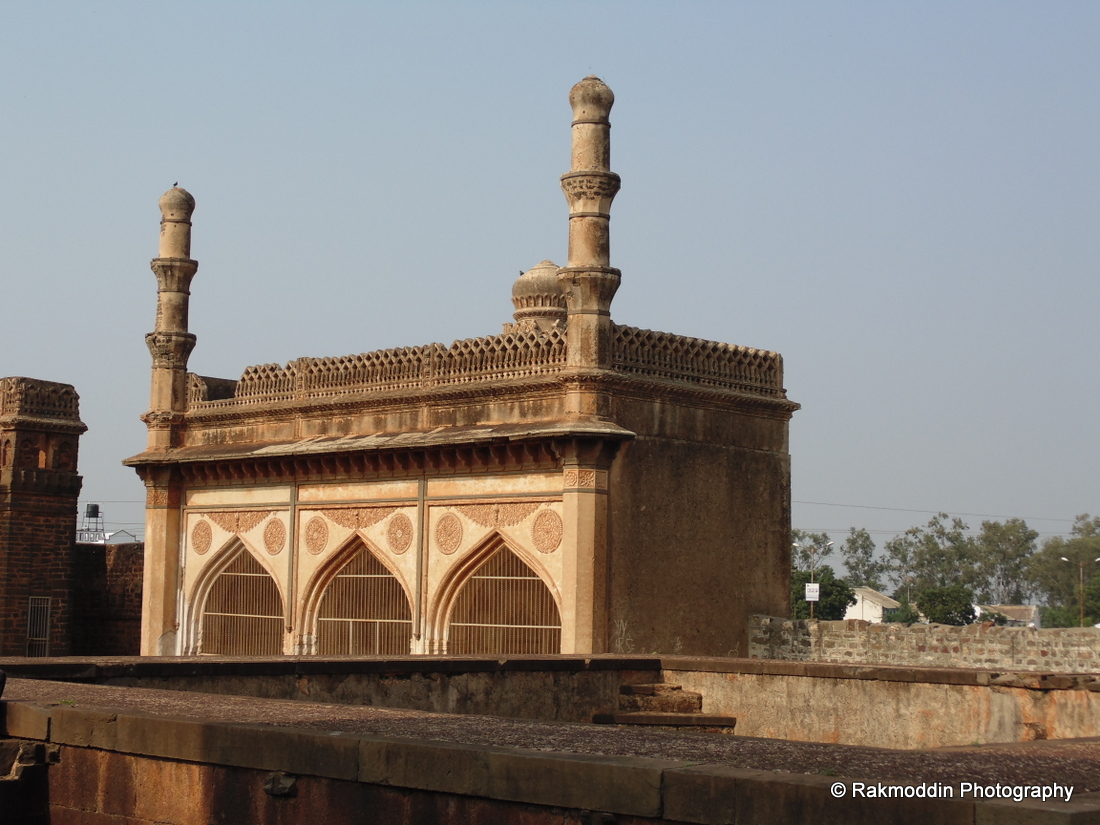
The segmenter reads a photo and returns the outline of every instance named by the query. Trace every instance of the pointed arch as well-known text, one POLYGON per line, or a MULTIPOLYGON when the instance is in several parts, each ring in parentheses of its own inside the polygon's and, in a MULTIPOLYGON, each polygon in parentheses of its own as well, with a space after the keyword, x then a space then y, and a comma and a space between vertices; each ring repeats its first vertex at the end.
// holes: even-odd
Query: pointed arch
POLYGON ((307 587, 300 627, 308 636, 302 639, 304 651, 323 655, 409 655, 412 638, 412 600, 407 583, 384 553, 380 553, 358 534, 353 534, 312 577, 307 587))
POLYGON ((561 644, 560 595, 541 566, 520 549, 515 548, 498 532, 494 531, 476 548, 465 556, 452 570, 442 585, 430 617, 433 652, 457 654, 506 653, 559 653, 561 644))
POLYGON ((185 654, 220 653, 231 655, 277 655, 283 652, 285 615, 284 610, 285 597, 275 579, 238 536, 233 536, 214 555, 199 575, 184 622, 185 635, 181 652, 185 654))

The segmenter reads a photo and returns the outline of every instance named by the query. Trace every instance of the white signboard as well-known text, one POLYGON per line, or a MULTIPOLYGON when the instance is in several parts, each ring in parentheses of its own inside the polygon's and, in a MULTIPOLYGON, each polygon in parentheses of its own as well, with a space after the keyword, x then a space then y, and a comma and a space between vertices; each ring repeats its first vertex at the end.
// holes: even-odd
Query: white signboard
POLYGON ((820 585, 819 583, 806 583, 805 588, 805 600, 808 602, 814 602, 819 601, 820 585))

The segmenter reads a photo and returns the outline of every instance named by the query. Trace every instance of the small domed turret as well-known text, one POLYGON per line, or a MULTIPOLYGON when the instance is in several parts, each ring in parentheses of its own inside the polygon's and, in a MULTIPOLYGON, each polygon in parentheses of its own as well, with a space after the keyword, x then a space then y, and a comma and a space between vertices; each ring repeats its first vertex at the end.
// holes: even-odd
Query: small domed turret
POLYGON ((564 328, 566 317, 566 304, 557 275, 559 267, 551 261, 544 260, 520 276, 512 287, 512 299, 515 309, 514 316, 518 330, 527 331, 538 329, 545 332, 555 328, 564 328))
POLYGON ((190 220, 196 205, 193 196, 184 189, 174 186, 159 199, 159 206, 162 213, 159 258, 190 258, 191 224, 190 220))

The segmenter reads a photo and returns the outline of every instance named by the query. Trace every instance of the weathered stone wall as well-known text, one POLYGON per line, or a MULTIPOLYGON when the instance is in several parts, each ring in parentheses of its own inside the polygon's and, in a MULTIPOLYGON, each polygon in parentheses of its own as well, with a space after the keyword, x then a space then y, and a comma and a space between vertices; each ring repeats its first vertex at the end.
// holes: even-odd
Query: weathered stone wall
POLYGON ((100 656, 135 656, 139 654, 142 598, 142 585, 144 546, 140 542, 114 545, 77 544, 73 559, 73 655, 100 656))
POLYGON ((800 621, 757 615, 751 620, 749 658, 848 664, 897 665, 901 666, 982 668, 1061 673, 1100 673, 1100 628, 1022 628, 1000 627, 987 623, 959 627, 935 624, 873 624, 859 620, 827 621, 800 621))

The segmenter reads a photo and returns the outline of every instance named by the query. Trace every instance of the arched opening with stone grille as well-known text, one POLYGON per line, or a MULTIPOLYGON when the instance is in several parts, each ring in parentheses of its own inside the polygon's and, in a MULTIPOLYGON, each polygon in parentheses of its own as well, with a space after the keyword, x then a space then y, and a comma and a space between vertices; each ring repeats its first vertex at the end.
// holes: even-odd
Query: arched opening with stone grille
POLYGON ((235 557, 211 584, 202 612, 200 653, 240 656, 257 655, 279 655, 283 653, 284 626, 283 603, 275 580, 243 546, 235 557))
POLYGON ((412 625, 411 608, 404 589, 393 573, 384 566, 366 546, 359 544, 358 550, 332 578, 325 590, 317 610, 316 652, 321 655, 409 655, 412 625))
POLYGON ((553 594, 537 574, 502 541, 465 581, 454 602, 447 628, 446 651, 451 654, 558 654, 561 648, 561 618, 553 594))

